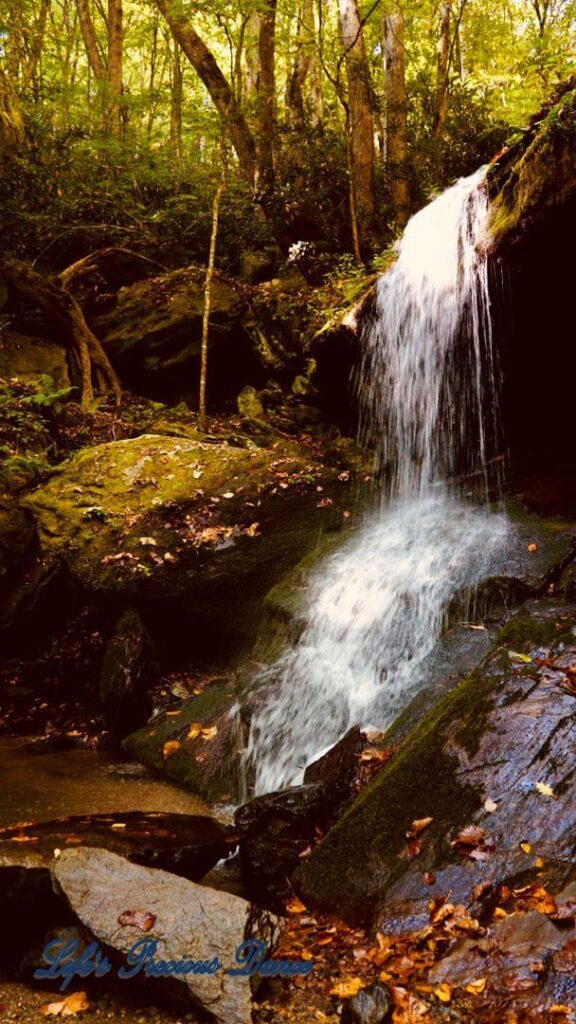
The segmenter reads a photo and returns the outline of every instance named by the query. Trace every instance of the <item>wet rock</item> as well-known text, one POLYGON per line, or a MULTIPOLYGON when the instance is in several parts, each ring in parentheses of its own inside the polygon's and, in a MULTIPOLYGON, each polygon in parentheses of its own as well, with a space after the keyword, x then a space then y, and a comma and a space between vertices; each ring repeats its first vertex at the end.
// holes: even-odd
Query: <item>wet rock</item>
POLYGON ((538 986, 543 972, 552 962, 557 970, 563 963, 562 951, 574 942, 576 931, 573 921, 558 923, 541 913, 534 911, 529 913, 513 915, 494 924, 480 940, 461 939, 430 973, 429 980, 435 985, 444 982, 463 986, 481 977, 489 977, 491 986, 494 991, 506 994, 517 984, 538 986))
POLYGON ((381 982, 377 982, 362 990, 355 996, 345 1002, 342 1009, 341 1024, 386 1024, 390 1020, 394 1007, 394 1000, 387 986, 381 982))
POLYGON ((280 913, 292 891, 290 879, 301 860, 301 855, 317 837, 318 832, 326 822, 324 792, 321 786, 311 784, 257 797, 237 809, 235 820, 238 837, 242 877, 248 893, 258 904, 280 913))
MULTIPOLYGON (((52 869, 56 884, 82 923, 100 941, 124 957, 144 933, 127 924, 119 924, 119 917, 126 911, 141 909, 154 919, 144 938, 157 944, 155 959, 167 961, 195 960, 212 962, 217 960, 226 968, 234 966, 236 949, 246 936, 257 933, 265 938, 273 938, 278 926, 273 920, 255 921, 249 903, 237 897, 200 886, 162 871, 136 866, 106 850, 65 850, 52 869)), ((191 1009, 199 1005, 220 1024, 248 1024, 251 1020, 251 990, 249 977, 230 976, 224 969, 212 974, 187 973, 168 982, 187 998, 191 1009)))
POLYGON ((182 702, 176 712, 158 715, 147 725, 124 739, 123 748, 131 757, 171 778, 212 802, 234 800, 238 798, 242 786, 241 751, 244 741, 234 687, 231 683, 209 685, 201 695, 182 702))
POLYGON ((357 725, 346 733, 344 737, 325 754, 306 768, 303 782, 321 785, 324 793, 326 809, 331 820, 335 820, 350 801, 357 795, 360 770, 359 755, 367 743, 366 736, 357 725))
POLYGON ((266 415, 263 404, 259 396, 258 392, 254 387, 246 386, 240 393, 237 398, 237 404, 240 415, 250 424, 254 424, 260 427, 264 426, 266 429, 266 415))
POLYGON ((422 719, 368 789, 360 795, 296 872, 295 881, 305 898, 354 922, 367 921, 383 931, 404 931, 427 924, 430 898, 449 894, 453 903, 470 904, 474 887, 487 881, 512 879, 520 875, 528 881, 537 877, 540 856, 547 866, 546 879, 558 885, 572 878, 575 847, 576 809, 572 752, 576 736, 576 699, 569 668, 562 663, 576 654, 573 630, 576 623, 576 607, 543 600, 531 602, 502 629, 494 648, 477 669, 422 719), (414 819, 433 818, 416 851, 410 850, 406 836, 414 819), (482 830, 478 844, 470 849, 458 845, 460 832, 471 825, 482 830), (425 883, 424 875, 433 876, 434 884, 425 883))
POLYGON ((13 827, 0 830, 0 889, 4 888, 3 883, 16 868, 41 870, 50 868, 55 858, 55 852, 72 846, 102 848, 118 854, 134 863, 166 870, 195 881, 199 880, 222 859, 228 857, 234 848, 236 840, 232 832, 208 816, 170 813, 132 811, 127 813, 82 815, 13 827))
POLYGON ((59 390, 71 386, 65 348, 45 338, 28 336, 11 330, 0 329, 0 377, 17 378, 34 384, 42 383, 41 378, 51 378, 52 390, 59 390))
POLYGON ((99 694, 107 726, 115 736, 123 736, 146 721, 151 711, 150 689, 155 683, 158 673, 149 634, 136 610, 129 608, 122 613, 106 649, 99 682, 99 694))

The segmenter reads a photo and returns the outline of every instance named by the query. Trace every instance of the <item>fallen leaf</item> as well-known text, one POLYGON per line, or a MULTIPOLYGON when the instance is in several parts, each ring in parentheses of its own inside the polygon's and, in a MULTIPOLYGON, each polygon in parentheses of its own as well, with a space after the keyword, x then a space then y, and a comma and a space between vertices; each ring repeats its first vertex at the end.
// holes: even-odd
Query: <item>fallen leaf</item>
POLYGON ((452 998, 452 988, 447 982, 443 982, 433 990, 435 995, 441 1002, 445 1003, 449 1003, 452 998))
POLYGON ((218 732, 217 726, 210 727, 203 727, 201 731, 203 739, 207 741, 214 739, 218 732))
POLYGON ((329 990, 329 994, 342 999, 346 999, 354 996, 365 987, 366 982, 360 978, 356 977, 352 977, 335 985, 329 990))
POLYGON ((521 843, 520 844, 520 849, 527 854, 528 854, 532 851, 532 847, 531 843, 527 842, 523 842, 521 843))
POLYGON ((435 873, 431 871, 425 873, 423 877, 424 883, 431 886, 435 884, 436 878, 435 873))
POLYGON ((60 1001, 42 1005, 39 1010, 43 1015, 62 1016, 68 1016, 75 1015, 80 1012, 90 1009, 90 1004, 85 992, 78 992, 70 995, 60 1001))
POLYGON ((432 816, 414 820, 409 830, 406 834, 407 838, 410 838, 418 836, 429 827, 433 820, 432 816))
POLYGON ((191 725, 187 734, 187 739, 191 740, 195 739, 202 734, 203 727, 200 723, 196 722, 191 725))
POLYGON ((485 990, 487 978, 480 978, 468 983, 465 987, 466 991, 472 994, 480 994, 485 990))
POLYGON ((166 760, 179 750, 181 745, 179 740, 170 740, 165 743, 163 747, 163 756, 164 760, 166 760))
POLYGON ((484 805, 485 810, 489 813, 494 813, 497 809, 498 805, 492 798, 488 797, 485 802, 484 805))
POLYGON ((533 553, 537 552, 538 550, 538 545, 535 543, 530 543, 527 548, 528 552, 533 553))
POLYGON ((117 831, 123 830, 127 827, 126 823, 120 822, 115 822, 110 826, 112 830, 119 830, 117 831))
POLYGON ((536 788, 542 795, 551 797, 555 797, 554 790, 548 784, 540 782, 536 782, 536 788))
POLYGON ((286 903, 286 911, 290 914, 300 914, 306 911, 307 909, 306 905, 297 897, 294 897, 286 903))
POLYGON ((125 911, 118 916, 118 923, 122 926, 128 926, 137 928, 144 932, 150 931, 157 919, 157 916, 146 910, 137 909, 125 911))

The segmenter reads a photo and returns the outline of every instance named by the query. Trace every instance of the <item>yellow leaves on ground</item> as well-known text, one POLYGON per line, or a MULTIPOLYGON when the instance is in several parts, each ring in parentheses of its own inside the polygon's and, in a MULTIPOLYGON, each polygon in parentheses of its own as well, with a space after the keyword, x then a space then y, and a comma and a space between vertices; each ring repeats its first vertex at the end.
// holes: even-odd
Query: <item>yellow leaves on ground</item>
POLYGON ((445 1003, 449 1003, 452 998, 452 988, 447 982, 443 982, 438 986, 434 990, 434 994, 441 1002, 445 1003))
POLYGON ((170 740, 165 743, 162 751, 164 760, 168 760, 172 756, 179 750, 181 745, 179 741, 175 740, 170 740))
POLYGON ((487 979, 485 978, 479 978, 468 983, 465 987, 465 991, 469 993, 478 995, 483 993, 486 987, 487 979))
POLYGON ((42 1005, 39 1011, 46 1016, 73 1016, 80 1012, 90 1009, 90 1004, 85 992, 78 992, 70 995, 60 1001, 42 1005))
POLYGON ((350 998, 358 994, 366 985, 365 981, 358 977, 351 977, 337 984, 330 989, 330 994, 342 999, 350 998))
POLYGON ((531 853, 532 849, 532 844, 526 841, 521 843, 520 844, 520 848, 523 852, 527 854, 531 853))

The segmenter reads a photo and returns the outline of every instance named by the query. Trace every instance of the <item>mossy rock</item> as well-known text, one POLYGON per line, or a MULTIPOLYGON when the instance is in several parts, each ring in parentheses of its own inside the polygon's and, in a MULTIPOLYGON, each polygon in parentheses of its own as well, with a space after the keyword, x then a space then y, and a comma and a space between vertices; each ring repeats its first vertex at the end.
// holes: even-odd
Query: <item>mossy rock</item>
POLYGON ((46 377, 50 377, 54 385, 54 391, 71 386, 65 348, 45 338, 27 336, 17 332, 3 329, 0 333, 0 377, 9 378, 17 378, 28 383, 35 383, 46 377))
POLYGON ((371 785, 357 799, 295 874, 300 893, 311 903, 351 921, 371 924, 381 930, 401 931, 423 926, 428 920, 430 898, 450 892, 452 903, 471 903, 474 886, 486 881, 537 877, 537 858, 554 861, 555 881, 565 882, 573 873, 576 815, 572 750, 576 737, 576 707, 572 693, 561 685, 571 661, 576 659, 576 607, 543 600, 530 603, 501 633, 492 651, 474 672, 440 702, 408 736, 371 785), (450 844, 469 825, 479 826, 493 843, 479 860, 464 856, 450 844), (422 849, 416 856, 408 850, 406 834, 415 819, 433 818, 421 837, 422 849), (559 795, 556 803, 538 789, 539 782, 550 786, 559 795), (523 633, 523 655, 510 645, 519 643, 513 622, 523 633), (485 808, 486 799, 496 802, 496 810, 485 808), (529 856, 520 844, 528 842, 533 855, 529 856), (435 880, 426 885, 424 875, 435 880))
POLYGON ((199 696, 184 701, 177 711, 160 716, 124 740, 123 747, 129 756, 156 770, 203 797, 209 802, 226 801, 238 798, 241 788, 241 776, 239 718, 234 712, 235 698, 235 687, 231 684, 211 684, 199 696), (198 726, 207 731, 199 732, 198 726))
POLYGON ((31 548, 35 536, 34 523, 29 513, 22 509, 15 498, 9 495, 0 494, 0 581, 5 581, 9 576, 20 568, 31 548))
POLYGON ((489 180, 492 197, 491 229, 494 245, 497 249, 516 241, 555 209, 561 207, 576 197, 576 78, 561 87, 556 98, 534 117, 527 132, 512 146, 510 150, 489 172, 489 180))
POLYGON ((80 451, 62 465, 47 483, 23 500, 36 519, 42 549, 46 558, 61 558, 73 580, 92 594, 147 608, 146 622, 162 645, 169 646, 176 633, 196 655, 213 644, 223 648, 228 641, 249 646, 254 640, 264 595, 318 540, 324 530, 341 526, 342 516, 339 506, 318 508, 317 484, 342 490, 335 470, 326 470, 297 445, 282 441, 269 448, 240 448, 224 443, 212 443, 158 435, 143 436, 104 444, 80 451))

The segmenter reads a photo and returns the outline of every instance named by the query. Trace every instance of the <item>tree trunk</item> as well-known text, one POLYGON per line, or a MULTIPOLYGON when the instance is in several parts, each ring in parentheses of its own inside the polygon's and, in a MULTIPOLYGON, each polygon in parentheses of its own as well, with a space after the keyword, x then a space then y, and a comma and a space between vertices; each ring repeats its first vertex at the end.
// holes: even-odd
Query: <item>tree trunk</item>
POLYGON ((221 197, 225 187, 225 164, 223 161, 222 170, 222 177, 214 195, 212 217, 212 227, 204 294, 204 305, 202 329, 201 356, 198 425, 201 431, 205 431, 206 417, 206 396, 209 329, 209 322, 211 306, 211 288, 214 271, 218 230, 219 212, 221 197))
POLYGON ((171 92, 170 115, 170 137, 172 150, 177 161, 182 160, 182 115, 183 93, 183 79, 180 48, 177 42, 173 40, 171 59, 171 92))
POLYGON ((96 34, 90 12, 89 4, 89 0, 76 0, 79 20, 82 35, 90 67, 97 82, 101 82, 105 79, 106 73, 106 69, 105 64, 100 52, 96 34))
POLYGON ((216 108, 229 135, 238 158, 241 174, 250 186, 254 186, 256 165, 254 139, 228 81, 221 70, 212 53, 178 8, 172 7, 169 0, 154 0, 167 21, 174 36, 204 84, 216 108))
POLYGON ((385 156, 389 174, 393 209, 396 225, 401 229, 405 226, 410 214, 410 195, 407 168, 408 143, 407 138, 407 100, 405 76, 404 13, 402 4, 398 3, 384 17, 385 100, 385 156))
POLYGON ((276 0, 267 0, 266 10, 261 14, 258 51, 259 55, 259 70, 257 100, 257 130, 256 135, 257 169, 256 185, 259 196, 272 195, 275 180, 274 165, 275 99, 275 75, 274 71, 275 51, 276 0))
POLYGON ((122 0, 108 0, 108 75, 109 95, 108 122, 111 133, 116 137, 120 136, 122 129, 122 101, 123 79, 123 17, 122 0))
POLYGON ((0 174, 6 160, 16 153, 24 142, 25 134, 24 119, 17 99, 7 76, 0 69, 0 174))
POLYGON ((374 132, 371 82, 361 22, 356 0, 339 0, 341 29, 345 53, 348 87, 348 129, 351 164, 352 186, 358 231, 361 244, 370 248, 374 239, 374 224, 376 208, 374 170, 374 132))
MULTIPOLYGON (((39 13, 35 24, 30 54, 24 70, 22 81, 21 90, 25 93, 31 85, 35 85, 36 81, 36 74, 40 60, 45 37, 46 26, 47 18, 50 6, 50 0, 41 0, 39 13)), ((37 93, 38 89, 34 87, 34 92, 37 93)))
POLYGON ((438 45, 437 72, 436 94, 433 127, 433 137, 439 140, 443 137, 448 108, 448 80, 451 51, 450 32, 451 12, 452 4, 451 0, 442 0, 441 11, 440 31, 438 45))
POLYGON ((287 111, 289 123, 296 128, 303 128, 305 121, 304 87, 313 62, 315 47, 314 9, 314 0, 302 0, 299 18, 299 24, 295 57, 292 72, 289 79, 287 91, 287 111))
POLYGON ((255 104, 258 88, 259 66, 259 51, 258 53, 260 30, 260 15, 256 12, 252 12, 248 19, 245 32, 245 65, 246 69, 245 82, 245 98, 248 105, 255 104))

